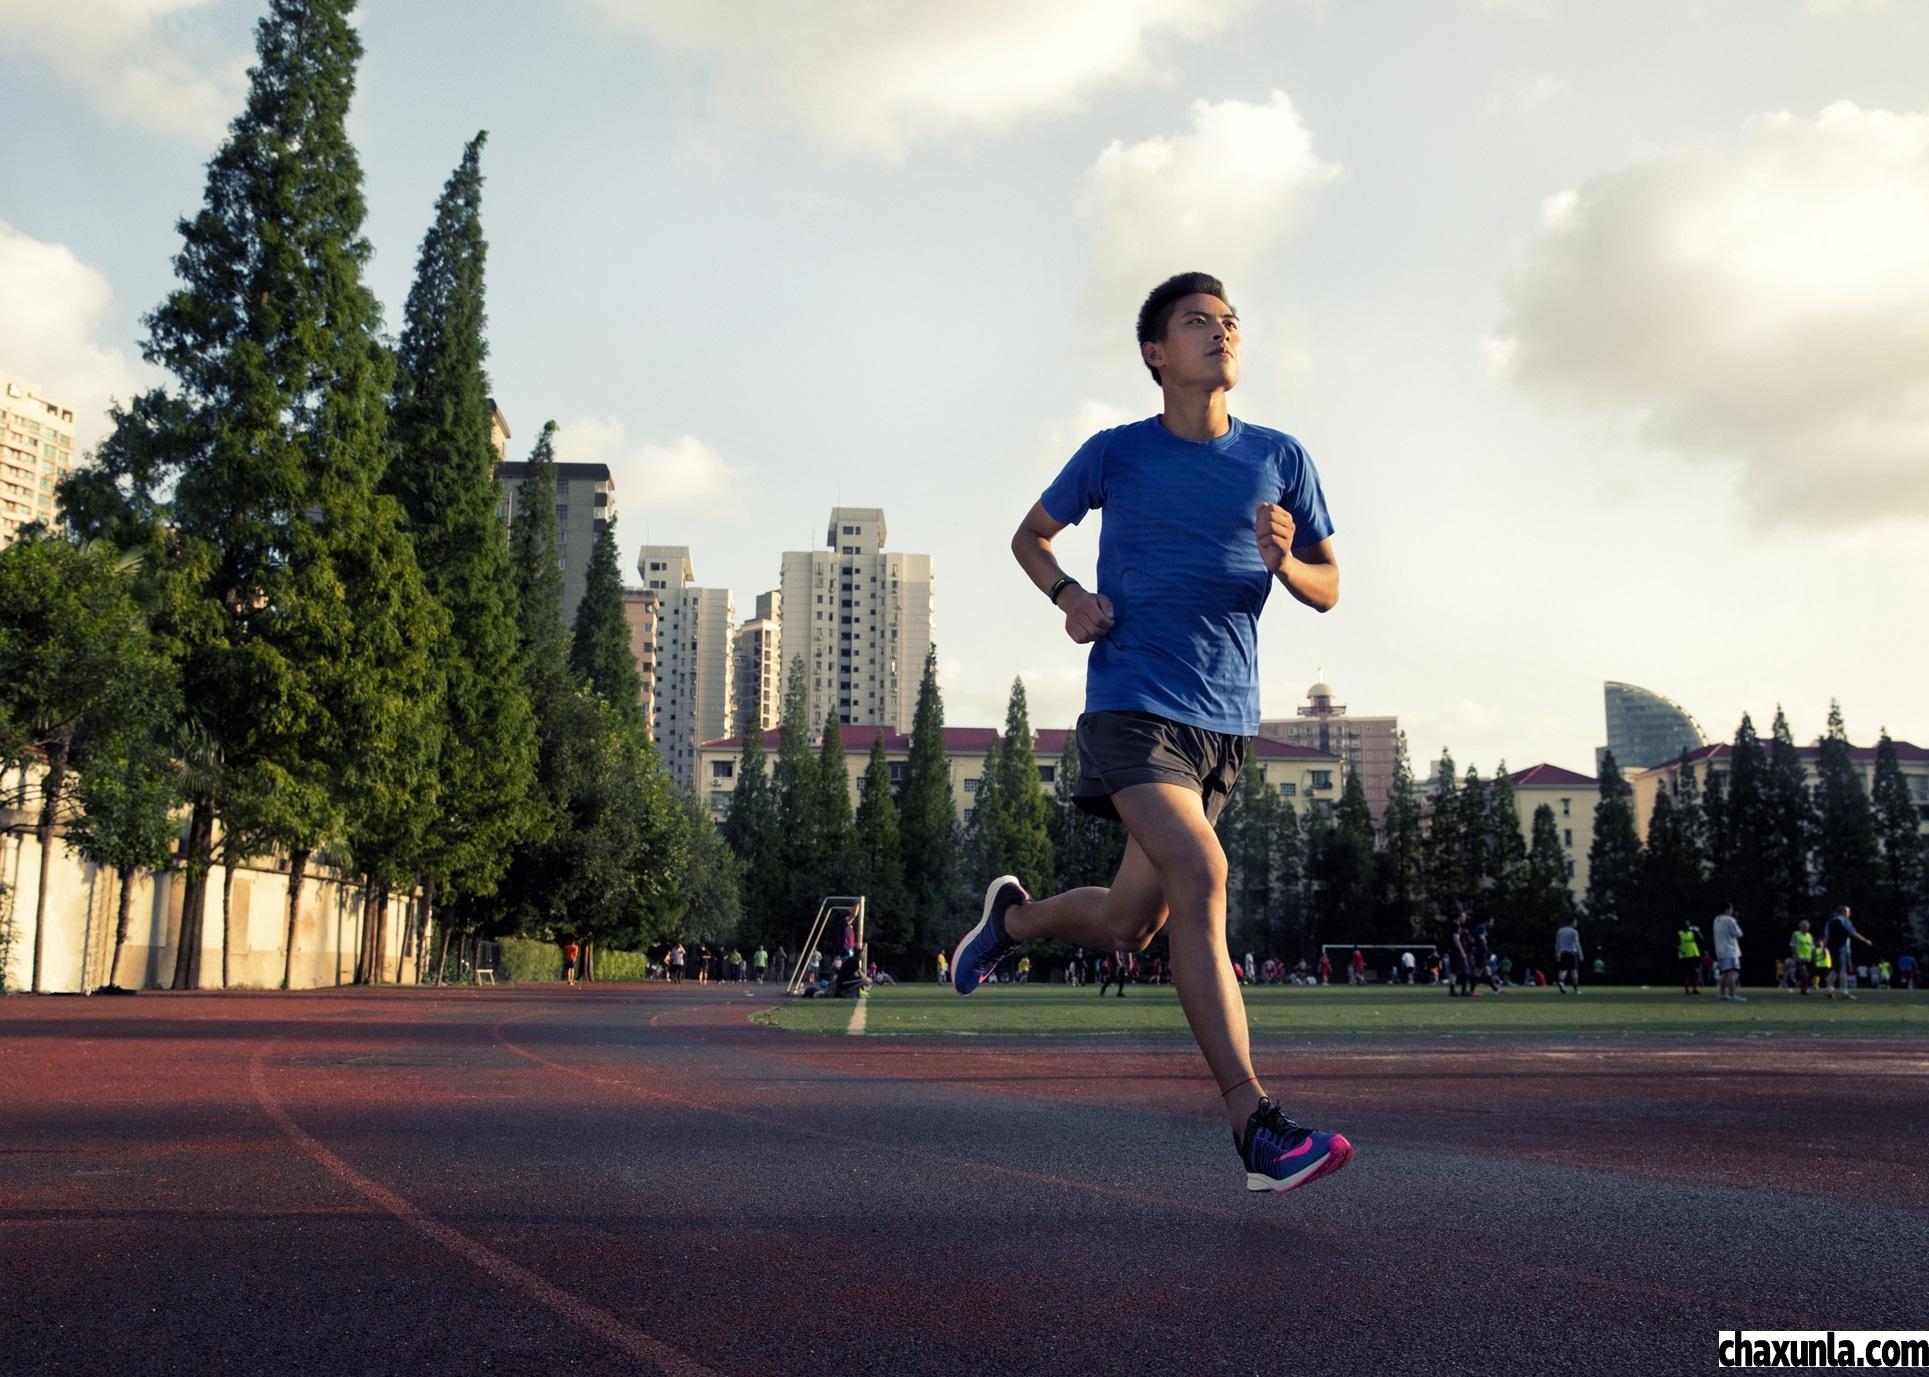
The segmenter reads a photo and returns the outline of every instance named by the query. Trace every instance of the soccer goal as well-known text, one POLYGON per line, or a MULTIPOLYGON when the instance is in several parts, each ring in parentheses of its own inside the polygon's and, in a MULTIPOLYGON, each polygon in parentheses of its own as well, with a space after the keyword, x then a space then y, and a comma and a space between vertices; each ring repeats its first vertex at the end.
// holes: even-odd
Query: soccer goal
POLYGON ((793 996, 800 993, 811 969, 812 958, 818 954, 831 931, 830 926, 833 922, 841 923, 847 917, 851 919, 859 969, 865 969, 869 959, 865 932, 866 897, 860 896, 829 896, 822 900, 805 942, 799 953, 797 963, 786 986, 786 993, 793 996))
POLYGON ((1367 978, 1392 983, 1387 973, 1389 966, 1396 965, 1402 953, 1413 952, 1416 960, 1416 979, 1424 967, 1426 955, 1439 951, 1435 943, 1415 943, 1401 944, 1323 943, 1320 951, 1331 961, 1334 973, 1350 970, 1351 953, 1358 950, 1364 958, 1367 978), (1386 954, 1376 962, 1374 953, 1386 954))

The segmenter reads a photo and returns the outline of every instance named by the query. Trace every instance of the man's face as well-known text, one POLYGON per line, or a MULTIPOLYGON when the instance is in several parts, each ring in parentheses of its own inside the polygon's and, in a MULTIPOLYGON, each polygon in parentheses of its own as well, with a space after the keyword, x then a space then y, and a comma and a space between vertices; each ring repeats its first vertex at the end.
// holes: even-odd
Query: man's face
POLYGON ((1209 294, 1196 294, 1180 299, 1172 312, 1164 339, 1142 344, 1144 361, 1160 370, 1163 386, 1233 388, 1239 379, 1241 341, 1238 317, 1225 301, 1209 294))

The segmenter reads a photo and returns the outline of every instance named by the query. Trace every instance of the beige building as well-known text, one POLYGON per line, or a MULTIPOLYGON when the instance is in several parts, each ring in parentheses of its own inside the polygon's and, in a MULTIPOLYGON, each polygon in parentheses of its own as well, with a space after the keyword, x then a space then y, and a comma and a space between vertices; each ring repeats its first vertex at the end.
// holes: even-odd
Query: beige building
POLYGON ((1390 716, 1351 716, 1331 685, 1321 680, 1307 689, 1307 701, 1297 709, 1296 718, 1261 720, 1258 736, 1342 757, 1347 774, 1359 774, 1376 826, 1383 818, 1393 782, 1398 718, 1390 716))
POLYGON ((781 590, 775 590, 757 595, 755 616, 738 627, 734 635, 734 709, 733 730, 741 732, 774 728, 780 722, 784 683, 780 650, 781 623, 781 590))
MULTIPOLYGON (((1251 748, 1263 782, 1293 804, 1303 817, 1313 811, 1330 814, 1340 792, 1342 775, 1339 758, 1305 748, 1259 739, 1251 748)), ((994 728, 944 728, 954 807, 960 821, 968 824, 988 756, 1000 737, 994 728)), ((852 800, 859 800, 873 742, 880 730, 884 733, 886 757, 893 786, 901 784, 910 754, 910 735, 875 725, 848 725, 841 728, 852 800)), ((700 785, 718 822, 726 817, 743 743, 741 735, 705 742, 699 759, 700 785)), ((1033 751, 1042 784, 1047 791, 1054 789, 1059 761, 1070 733, 1067 729, 1040 729, 1034 733, 1033 751)), ((780 733, 774 729, 764 732, 763 746, 773 760, 780 747, 780 733)))
MULTIPOLYGON (((596 540, 616 510, 613 479, 606 464, 559 463, 555 465, 557 482, 555 505, 558 525, 558 544, 564 579, 562 610, 566 626, 573 626, 576 610, 586 590, 587 573, 596 540)), ((496 476, 502 495, 497 514, 512 527, 516 517, 522 482, 528 477, 532 466, 524 461, 496 465, 496 476)))
POLYGON ((1531 847, 1533 819, 1536 809, 1545 803, 1552 811, 1566 858, 1570 892, 1578 900, 1585 896, 1589 875, 1589 856, 1593 840, 1595 807, 1599 800, 1599 780, 1549 764, 1543 763, 1509 774, 1515 790, 1515 802, 1524 838, 1531 847))
POLYGON ((506 418, 492 397, 489 402, 491 416, 491 444, 499 462, 506 460, 507 446, 512 434, 506 418))
POLYGON ((652 700, 649 722, 664 766, 680 787, 695 788, 700 744, 726 735, 732 728, 732 628, 734 610, 729 590, 697 588, 688 546, 644 546, 638 556, 638 569, 655 621, 653 677, 645 692, 652 700))
POLYGON ((74 464, 75 425, 73 408, 44 396, 35 384, 10 374, 0 373, 0 547, 13 543, 22 528, 37 521, 54 527, 57 513, 55 489, 71 471, 74 464))
POLYGON ((841 723, 884 723, 899 731, 908 730, 914 717, 919 684, 932 630, 932 573, 930 556, 885 552, 886 528, 882 509, 838 507, 831 512, 824 550, 787 552, 782 556, 780 649, 781 675, 800 657, 805 664, 810 722, 822 723, 833 706, 841 723))
POLYGON ((655 717, 655 677, 657 626, 656 612, 658 597, 647 590, 625 587, 623 591, 624 614, 628 627, 631 652, 637 666, 640 681, 639 702, 644 722, 653 728, 655 717))
MULTIPOLYGON (((1684 767, 1693 774, 1700 793, 1705 796, 1709 774, 1727 775, 1732 763, 1732 746, 1725 742, 1699 748, 1664 764, 1629 774, 1628 781, 1632 794, 1638 832, 1645 843, 1659 789, 1672 786, 1684 767)), ((1893 742, 1898 763, 1917 808, 1922 833, 1929 837, 1929 750, 1905 741, 1893 742)), ((1849 746, 1850 759, 1860 773, 1865 790, 1873 796, 1877 746, 1849 746)), ((1808 784, 1815 787, 1819 779, 1819 745, 1797 747, 1808 784)))

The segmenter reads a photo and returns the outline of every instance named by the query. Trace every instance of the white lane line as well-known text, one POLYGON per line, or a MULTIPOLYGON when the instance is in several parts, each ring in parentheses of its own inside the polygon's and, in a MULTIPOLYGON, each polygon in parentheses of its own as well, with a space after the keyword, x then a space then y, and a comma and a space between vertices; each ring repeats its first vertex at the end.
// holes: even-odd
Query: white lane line
POLYGON ((608 1343, 672 1377, 721 1377, 721 1374, 603 1310, 563 1290, 469 1236, 429 1216, 401 1196, 355 1170, 300 1127, 267 1089, 261 1050, 251 1058, 250 1077, 255 1096, 266 1113, 299 1149, 356 1192, 502 1283, 604 1339, 608 1343))
POLYGON ((860 1036, 865 1033, 868 1013, 868 996, 860 995, 854 998, 854 1007, 850 1021, 846 1031, 849 1036, 860 1036))

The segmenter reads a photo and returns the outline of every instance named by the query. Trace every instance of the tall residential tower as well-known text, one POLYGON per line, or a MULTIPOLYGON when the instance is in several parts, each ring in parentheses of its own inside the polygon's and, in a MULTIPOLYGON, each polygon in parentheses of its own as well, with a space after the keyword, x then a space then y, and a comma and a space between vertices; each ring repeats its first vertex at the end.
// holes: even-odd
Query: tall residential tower
POLYGON ((43 396, 36 385, 13 375, 0 373, 0 547, 15 542, 20 529, 36 521, 54 527, 57 514, 55 488, 73 470, 75 431, 73 408, 43 396))
POLYGON ((645 686, 645 699, 651 701, 651 731, 666 769, 681 788, 694 788, 699 744, 729 735, 732 728, 732 654, 731 633, 734 611, 729 590, 697 588, 688 547, 644 546, 638 556, 638 569, 655 628, 654 682, 645 686))

